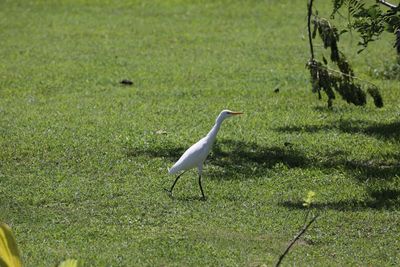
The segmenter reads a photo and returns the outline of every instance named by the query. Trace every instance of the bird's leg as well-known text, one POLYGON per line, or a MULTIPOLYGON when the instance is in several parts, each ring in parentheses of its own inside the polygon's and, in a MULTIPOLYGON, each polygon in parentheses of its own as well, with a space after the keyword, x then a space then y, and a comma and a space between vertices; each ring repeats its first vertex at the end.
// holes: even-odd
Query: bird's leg
POLYGON ((198 170, 199 180, 198 178, 199 185, 202 195, 201 201, 202 199, 203 201, 206 200, 206 197, 205 197, 201 182, 202 173, 203 165, 202 163, 198 165, 198 170))
POLYGON ((201 182, 201 174, 199 174, 199 181, 198 179, 200 188, 202 195, 202 200, 206 200, 206 197, 205 197, 201 182))
POLYGON ((177 177, 172 185, 172 186, 170 190, 166 190, 172 195, 172 191, 175 185, 179 179, 179 178, 187 171, 183 172, 177 176, 177 177))

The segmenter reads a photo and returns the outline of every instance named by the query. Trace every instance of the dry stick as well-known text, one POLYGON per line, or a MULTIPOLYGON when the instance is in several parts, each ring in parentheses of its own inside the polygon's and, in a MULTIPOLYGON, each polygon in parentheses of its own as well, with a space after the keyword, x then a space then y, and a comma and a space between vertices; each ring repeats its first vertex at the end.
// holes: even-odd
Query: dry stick
POLYGON ((288 253, 290 249, 294 244, 306 231, 317 218, 320 215, 315 215, 310 221, 308 224, 303 227, 303 228, 295 237, 290 243, 282 255, 280 256, 278 261, 275 266, 278 267, 281 263, 283 259, 288 253))

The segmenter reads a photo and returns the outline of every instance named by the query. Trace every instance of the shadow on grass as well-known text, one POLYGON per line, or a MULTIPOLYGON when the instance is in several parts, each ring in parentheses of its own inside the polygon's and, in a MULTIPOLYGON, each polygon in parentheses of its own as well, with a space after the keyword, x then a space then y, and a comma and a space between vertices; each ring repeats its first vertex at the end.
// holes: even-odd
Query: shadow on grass
MULTIPOLYGON (((297 167, 305 167, 310 164, 309 160, 299 151, 288 147, 269 147, 261 146, 255 143, 250 143, 227 139, 229 140, 218 140, 215 144, 206 162, 205 174, 212 179, 243 179, 250 177, 259 176, 265 174, 266 170, 277 164, 284 164, 290 168, 297 167)), ((127 153, 128 157, 146 156, 153 158, 166 158, 173 164, 184 152, 186 148, 180 147, 158 147, 154 148, 132 150, 127 153)))
POLYGON ((233 140, 221 140, 216 143, 208 161, 210 166, 209 171, 211 177, 227 179, 244 177, 248 176, 255 177, 264 175, 268 169, 272 168, 278 164, 283 164, 290 168, 302 168, 307 167, 310 163, 306 156, 301 151, 288 147, 280 147, 276 146, 270 147, 262 146, 255 143, 251 143, 233 140))
MULTIPOLYGON (((390 180, 400 173, 400 154, 391 154, 386 157, 391 162, 385 162, 373 160, 365 161, 355 161, 347 160, 347 155, 345 151, 335 151, 330 154, 324 155, 325 161, 316 160, 312 158, 307 158, 302 151, 289 146, 287 147, 282 144, 282 147, 275 146, 271 147, 264 146, 251 142, 246 142, 228 139, 224 139, 216 142, 206 162, 205 174, 212 179, 244 179, 247 177, 257 177, 265 175, 268 169, 272 168, 278 164, 283 164, 290 168, 308 168, 333 169, 342 168, 349 173, 355 178, 361 182, 368 180, 390 180)), ((134 157, 143 156, 153 158, 164 158, 170 162, 170 166, 179 159, 186 149, 185 147, 179 147, 164 146, 144 149, 132 149, 127 152, 127 157, 134 157)))
MULTIPOLYGON (((207 161, 207 166, 204 173, 208 179, 231 180, 231 179, 242 180, 250 178, 265 176, 271 168, 278 164, 286 165, 289 168, 317 168, 328 171, 333 170, 342 169, 347 172, 350 176, 362 183, 366 181, 373 181, 379 187, 385 186, 387 182, 398 178, 400 171, 400 154, 391 154, 387 156, 388 162, 372 160, 366 161, 349 161, 345 151, 335 151, 329 154, 323 155, 324 161, 306 157, 303 152, 292 147, 282 145, 282 147, 275 146, 271 147, 264 146, 251 142, 246 142, 227 139, 217 141, 207 161)), ((315 203, 314 207, 318 209, 353 210, 357 210, 371 208, 375 209, 400 207, 400 190, 367 188, 367 197, 363 200, 348 200, 335 202, 319 203, 315 203)), ((186 148, 178 146, 174 147, 169 146, 157 147, 145 149, 130 150, 126 156, 133 157, 143 156, 154 158, 163 158, 170 162, 171 166, 184 152, 186 148)), ((303 209, 301 200, 293 202, 289 201, 279 204, 289 208, 303 209)), ((195 197, 175 198, 184 201, 198 201, 200 198, 195 197)))
MULTIPOLYGON (((318 210, 330 210, 351 211, 355 211, 369 209, 397 209, 400 205, 400 190, 386 189, 381 190, 367 190, 368 196, 363 200, 353 200, 335 201, 323 203, 313 203, 312 207, 318 210)), ((286 201, 279 203, 279 205, 290 209, 306 209, 303 205, 303 201, 286 201)))
MULTIPOLYGON (((369 161, 364 162, 360 161, 345 161, 340 163, 336 162, 328 163, 325 166, 334 168, 334 167, 339 165, 343 165, 348 172, 352 172, 353 177, 357 179, 358 181, 363 182, 369 180, 384 181, 382 180, 388 181, 394 179, 396 175, 400 174, 400 164, 386 163, 385 162, 369 161)), ((399 155, 389 155, 395 158, 399 158, 399 155)))
POLYGON ((347 133, 359 133, 372 136, 383 139, 391 139, 400 140, 400 122, 380 123, 357 120, 340 120, 328 125, 314 125, 294 126, 280 127, 276 129, 276 131, 293 133, 294 132, 305 132, 312 133, 321 131, 338 130, 347 133))
MULTIPOLYGON (((324 155, 329 161, 317 163, 317 167, 326 168, 333 168, 342 167, 354 177, 361 182, 372 179, 379 180, 390 180, 400 173, 400 154, 391 154, 385 157, 391 161, 388 162, 372 160, 366 161, 352 161, 346 160, 345 152, 340 151, 333 155, 324 155)), ((275 130, 288 133, 301 132, 313 133, 321 131, 327 131, 338 130, 345 133, 356 134, 362 134, 375 137, 379 139, 392 140, 400 141, 400 122, 380 123, 357 120, 340 120, 328 125, 312 125, 294 126, 280 127, 275 130)))

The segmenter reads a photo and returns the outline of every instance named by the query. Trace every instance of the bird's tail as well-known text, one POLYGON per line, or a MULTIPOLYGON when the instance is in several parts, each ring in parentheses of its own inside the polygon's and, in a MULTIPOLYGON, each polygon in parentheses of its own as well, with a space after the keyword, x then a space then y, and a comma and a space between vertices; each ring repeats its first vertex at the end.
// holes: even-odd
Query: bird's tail
POLYGON ((171 174, 175 174, 177 172, 177 168, 176 170, 175 166, 174 166, 170 168, 168 168, 168 173, 171 174))

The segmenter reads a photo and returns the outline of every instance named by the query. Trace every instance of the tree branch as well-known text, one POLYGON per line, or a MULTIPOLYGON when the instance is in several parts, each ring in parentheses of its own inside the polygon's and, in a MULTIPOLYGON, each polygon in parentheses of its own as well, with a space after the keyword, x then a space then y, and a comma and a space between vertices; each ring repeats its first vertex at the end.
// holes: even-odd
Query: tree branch
MULTIPOLYGON (((311 57, 309 63, 310 61, 313 65, 315 61, 314 59, 315 57, 314 55, 314 51, 312 39, 311 28, 311 22, 312 10, 313 0, 309 0, 307 5, 308 7, 307 21, 308 35, 310 51, 311 57)), ((319 89, 318 91, 318 96, 320 100, 321 98, 321 93, 319 89)))
POLYGON ((311 57, 312 62, 314 59, 314 53, 312 40, 311 29, 311 24, 312 8, 313 0, 309 0, 308 5, 308 12, 307 19, 308 33, 310 49, 311 57))
POLYGON ((378 86, 371 82, 367 80, 362 79, 356 76, 350 75, 334 69, 329 68, 324 66, 328 71, 337 73, 344 76, 354 79, 356 79, 362 82, 367 83, 375 87, 379 87, 378 86))
MULTIPOLYGON (((281 263, 283 259, 288 253, 290 249, 294 244, 306 231, 316 219, 317 219, 318 215, 315 215, 310 221, 307 225, 305 225, 302 229, 295 237, 290 243, 282 255, 280 256, 278 261, 276 265, 274 266, 278 267, 281 263)), ((313 1, 311 0, 310 0, 311 2, 313 1)))
POLYGON ((392 9, 396 9, 399 7, 395 5, 388 2, 384 0, 376 0, 376 2, 392 9))

